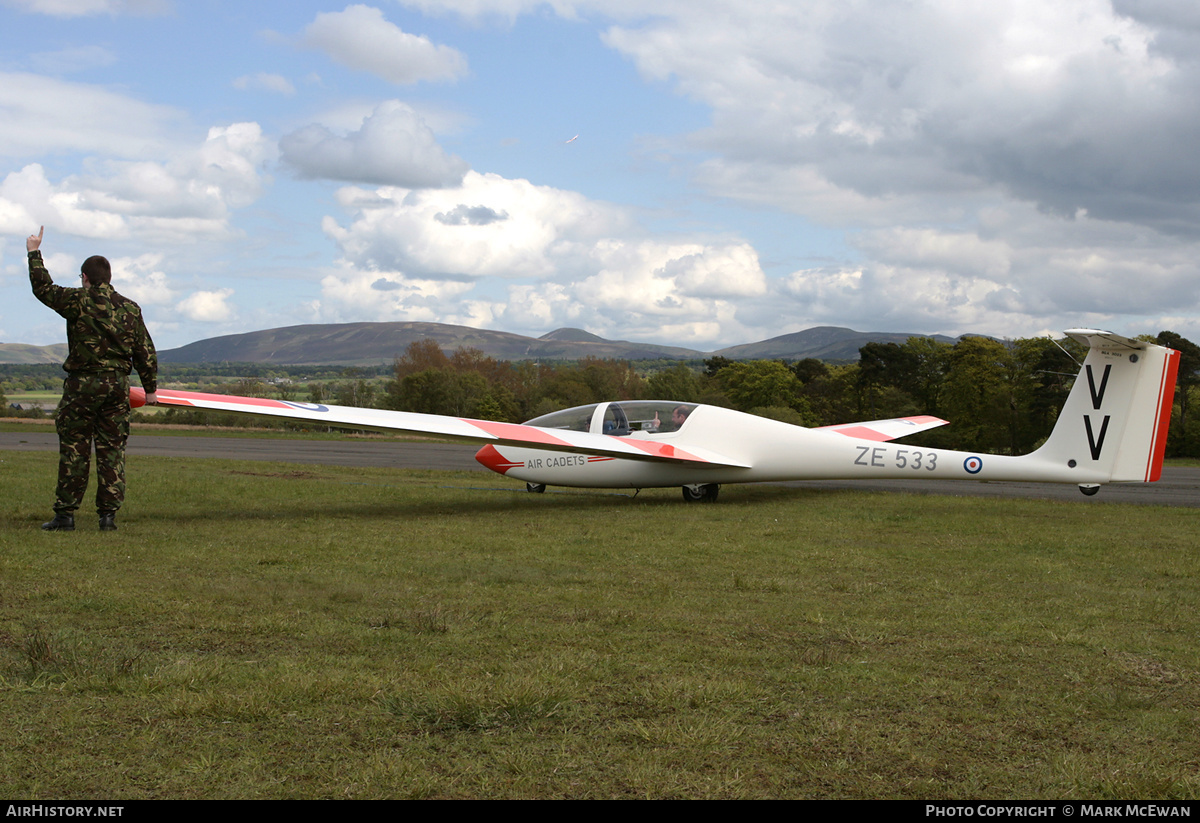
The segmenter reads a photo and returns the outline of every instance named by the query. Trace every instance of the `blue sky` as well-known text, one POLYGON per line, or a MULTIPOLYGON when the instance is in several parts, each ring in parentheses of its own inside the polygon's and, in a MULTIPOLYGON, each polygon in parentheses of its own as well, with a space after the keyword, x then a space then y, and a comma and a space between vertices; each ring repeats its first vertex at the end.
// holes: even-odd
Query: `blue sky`
POLYGON ((117 288, 141 303, 160 349, 218 335, 304 323, 411 320, 457 323, 536 335, 568 325, 610 337, 711 349, 826 324, 873 330, 1022 336, 1083 325, 1134 334, 1169 328, 1200 340, 1200 161, 1194 148, 1200 132, 1200 11, 1171 0, 1012 0, 977 8, 957 2, 673 0, 379 0, 373 4, 143 0, 0 0, 6 42, 0 66, 0 341, 45 344, 64 340, 63 322, 32 300, 25 275, 24 238, 44 223, 46 262, 59 283, 73 285, 81 259, 98 252, 113 260, 117 288))

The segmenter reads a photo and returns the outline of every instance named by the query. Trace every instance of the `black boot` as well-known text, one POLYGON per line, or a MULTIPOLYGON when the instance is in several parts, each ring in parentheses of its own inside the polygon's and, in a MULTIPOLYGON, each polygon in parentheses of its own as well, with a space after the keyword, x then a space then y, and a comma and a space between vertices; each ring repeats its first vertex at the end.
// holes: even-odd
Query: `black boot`
POLYGON ((114 531, 118 529, 115 523, 115 512, 101 512, 99 515, 99 527, 100 531, 114 531))
POLYGON ((41 529, 48 531, 74 531, 75 527, 73 514, 68 513, 56 512, 53 520, 42 524, 41 529))

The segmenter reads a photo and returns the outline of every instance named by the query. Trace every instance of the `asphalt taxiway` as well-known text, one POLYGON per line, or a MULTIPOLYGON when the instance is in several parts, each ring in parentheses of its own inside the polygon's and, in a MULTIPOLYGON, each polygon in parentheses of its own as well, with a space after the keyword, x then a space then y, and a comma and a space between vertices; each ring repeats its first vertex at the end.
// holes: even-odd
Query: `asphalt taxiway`
MULTIPOLYGON (((400 469, 463 470, 487 471, 473 459, 478 445, 364 439, 360 441, 315 441, 279 439, 134 435, 129 439, 128 454, 182 458, 219 458, 346 466, 394 467, 400 469)), ((791 487, 905 492, 936 495, 1027 498, 1061 500, 1086 505, 1126 503, 1200 508, 1200 468, 1166 467, 1160 482, 1149 484, 1114 484, 1105 486, 1093 497, 1084 497, 1076 486, 1038 483, 985 483, 963 480, 891 480, 795 481, 779 484, 791 487)), ((57 438, 53 432, 0 432, 0 450, 57 451, 57 438)))

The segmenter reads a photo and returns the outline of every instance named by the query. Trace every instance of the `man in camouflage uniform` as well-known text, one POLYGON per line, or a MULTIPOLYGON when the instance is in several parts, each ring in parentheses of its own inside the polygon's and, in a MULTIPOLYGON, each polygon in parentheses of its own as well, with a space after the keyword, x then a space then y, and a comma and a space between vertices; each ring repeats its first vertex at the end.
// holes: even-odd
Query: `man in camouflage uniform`
POLYGON ((54 519, 41 526, 48 531, 74 531, 74 514, 82 502, 89 480, 91 447, 95 442, 98 488, 95 496, 101 531, 116 530, 115 516, 125 497, 124 451, 129 431, 129 376, 133 367, 139 372, 148 405, 156 402, 157 355, 137 304, 112 290, 110 264, 104 257, 92 256, 81 265, 81 288, 66 288, 54 285, 39 251, 45 227, 27 239, 29 271, 34 296, 66 319, 69 353, 62 367, 68 374, 55 420, 60 443, 60 459, 54 519))

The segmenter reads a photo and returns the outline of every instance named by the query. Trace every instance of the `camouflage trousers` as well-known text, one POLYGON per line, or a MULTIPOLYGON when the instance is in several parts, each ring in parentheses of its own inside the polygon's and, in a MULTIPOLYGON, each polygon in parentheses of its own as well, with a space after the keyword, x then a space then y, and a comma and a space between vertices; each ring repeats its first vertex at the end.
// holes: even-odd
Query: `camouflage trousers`
POLYGON ((97 469, 96 509, 100 512, 116 512, 122 505, 125 493, 125 447, 129 432, 130 410, 128 376, 113 372, 94 374, 70 374, 64 382, 64 392, 56 414, 56 425, 60 446, 60 457, 55 512, 74 513, 81 505, 88 485, 93 441, 95 446, 97 469))

